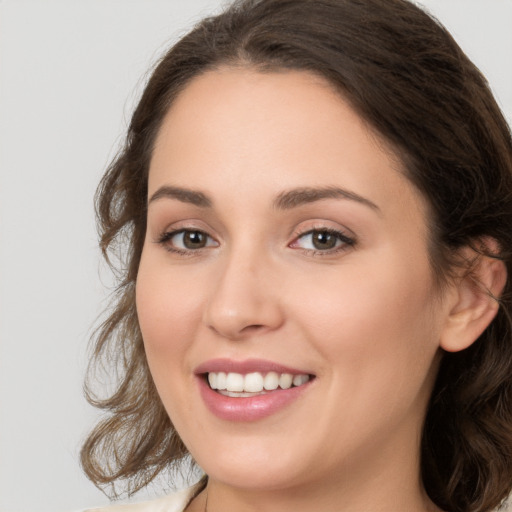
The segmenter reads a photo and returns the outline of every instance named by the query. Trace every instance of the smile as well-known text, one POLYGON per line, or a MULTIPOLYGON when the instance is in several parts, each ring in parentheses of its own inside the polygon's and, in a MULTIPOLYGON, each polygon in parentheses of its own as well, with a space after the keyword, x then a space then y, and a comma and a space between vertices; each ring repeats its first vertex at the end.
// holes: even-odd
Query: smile
POLYGON ((316 381, 315 375, 304 369, 291 368, 274 362, 258 359, 251 359, 243 361, 236 361, 229 359, 214 359, 206 362, 198 366, 195 371, 200 394, 207 408, 213 415, 222 420, 232 422, 246 422, 257 421, 286 410, 299 402, 316 381))
POLYGON ((306 383, 310 380, 310 376, 306 374, 277 373, 272 371, 267 373, 255 372, 249 373, 244 375, 240 373, 212 372, 208 373, 208 381, 211 389, 225 396, 234 397, 247 397, 264 394, 279 389, 284 390, 300 386, 306 383))

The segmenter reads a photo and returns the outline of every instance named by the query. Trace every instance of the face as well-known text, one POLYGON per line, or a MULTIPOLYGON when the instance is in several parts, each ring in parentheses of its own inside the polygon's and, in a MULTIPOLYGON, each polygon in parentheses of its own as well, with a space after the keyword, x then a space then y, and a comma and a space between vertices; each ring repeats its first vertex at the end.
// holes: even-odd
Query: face
POLYGON ((230 485, 257 488, 291 488, 332 478, 367 478, 370 471, 417 471, 417 454, 422 421, 433 382, 444 315, 428 261, 425 203, 401 172, 398 162, 353 110, 319 78, 304 72, 260 73, 249 70, 220 69, 197 77, 180 95, 166 116, 157 139, 149 174, 148 228, 137 281, 137 310, 151 372, 165 408, 191 454, 212 479, 230 485))

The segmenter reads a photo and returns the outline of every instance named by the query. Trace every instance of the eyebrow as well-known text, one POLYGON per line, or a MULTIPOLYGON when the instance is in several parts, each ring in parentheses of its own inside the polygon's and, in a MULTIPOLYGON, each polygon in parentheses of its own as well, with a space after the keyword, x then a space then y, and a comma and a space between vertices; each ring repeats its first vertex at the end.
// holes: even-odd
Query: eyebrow
MULTIPOLYGON (((303 187, 294 189, 280 193, 275 199, 273 203, 274 208, 281 210, 289 210, 310 203, 325 199, 345 199, 354 201, 369 207, 377 212, 381 212, 380 208, 370 200, 355 193, 335 186, 317 188, 311 187, 303 187)), ((148 204, 157 200, 164 198, 173 199, 196 206, 203 208, 211 208, 214 202, 203 192, 190 189, 172 186, 161 186, 150 198, 148 204)))
POLYGON ((287 210, 306 204, 324 199, 345 199, 355 201, 368 207, 380 213, 381 211, 377 205, 368 199, 348 190, 333 186, 318 188, 307 187, 299 188, 284 192, 278 195, 274 202, 274 207, 278 209, 287 210))
POLYGON ((189 189, 171 186, 162 186, 150 197, 148 204, 162 198, 175 199, 182 202, 187 203, 204 208, 211 208, 213 203, 211 199, 207 195, 202 192, 189 189))

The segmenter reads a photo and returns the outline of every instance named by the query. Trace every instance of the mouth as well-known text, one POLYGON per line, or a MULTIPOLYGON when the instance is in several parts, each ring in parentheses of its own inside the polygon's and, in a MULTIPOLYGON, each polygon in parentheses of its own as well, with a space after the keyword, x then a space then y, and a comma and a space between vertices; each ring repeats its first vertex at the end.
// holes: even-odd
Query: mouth
POLYGON ((286 372, 280 373, 275 371, 265 372, 254 372, 243 374, 241 373, 217 371, 219 372, 208 372, 203 375, 211 389, 224 396, 235 398, 246 398, 263 395, 296 387, 302 386, 314 378, 314 375, 303 373, 295 374, 286 372))
POLYGON ((241 361, 225 358, 220 358, 207 361, 199 365, 194 372, 198 380, 200 394, 208 410, 222 420, 232 422, 245 422, 258 421, 285 410, 289 410, 293 403, 302 402, 301 397, 308 396, 308 390, 312 389, 312 381, 316 380, 316 376, 304 369, 293 368, 271 361, 260 359, 249 359, 241 361))

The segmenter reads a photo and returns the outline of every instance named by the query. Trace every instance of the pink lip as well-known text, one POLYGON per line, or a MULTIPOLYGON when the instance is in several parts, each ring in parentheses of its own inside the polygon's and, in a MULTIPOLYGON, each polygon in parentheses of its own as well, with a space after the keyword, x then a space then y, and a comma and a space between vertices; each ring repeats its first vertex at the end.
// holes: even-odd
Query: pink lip
POLYGON ((208 361, 199 365, 193 372, 197 375, 212 372, 230 372, 239 373, 244 375, 253 372, 267 373, 272 371, 278 373, 289 373, 293 375, 304 374, 309 374, 312 372, 292 368, 270 361, 259 359, 249 359, 242 361, 237 361, 225 358, 221 358, 208 361))
POLYGON ((242 361, 235 361, 227 359, 215 359, 204 363, 198 366, 195 371, 200 393, 209 411, 219 418, 230 422, 250 422, 262 419, 280 411, 301 397, 309 388, 312 382, 311 380, 303 385, 284 390, 280 389, 252 397, 227 397, 211 389, 204 375, 209 372, 234 372, 244 374, 255 372, 266 373, 272 371, 279 373, 308 374, 309 372, 295 369, 265 360, 253 359, 242 361))

